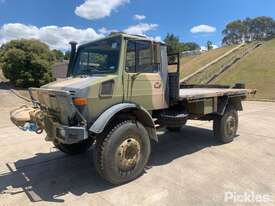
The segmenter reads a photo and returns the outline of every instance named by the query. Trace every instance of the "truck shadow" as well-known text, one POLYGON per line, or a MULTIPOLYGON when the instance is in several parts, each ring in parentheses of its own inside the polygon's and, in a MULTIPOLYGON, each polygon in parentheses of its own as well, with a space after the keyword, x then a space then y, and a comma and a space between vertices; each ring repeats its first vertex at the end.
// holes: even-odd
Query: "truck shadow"
MULTIPOLYGON (((112 186, 104 181, 98 176, 92 163, 92 151, 87 152, 86 154, 72 157, 65 155, 58 151, 54 151, 49 153, 39 153, 32 158, 20 160, 12 164, 7 163, 6 165, 9 171, 5 173, 0 173, 0 196, 4 195, 8 198, 19 198, 26 194, 31 202, 37 202, 42 201, 53 202, 63 202, 65 201, 63 196, 69 193, 79 196, 85 193, 95 193, 108 190, 112 188, 112 186)), ((213 137, 212 131, 193 127, 184 127, 181 133, 174 133, 162 131, 159 135, 159 144, 152 144, 152 155, 148 167, 152 167, 167 164, 176 159, 203 149, 217 144, 213 137)))
POLYGON ((204 129, 196 127, 187 126, 182 128, 181 132, 168 132, 162 131, 165 132, 157 136, 159 137, 159 143, 152 143, 152 148, 150 161, 148 166, 157 166, 167 164, 176 159, 196 152, 208 147, 220 145, 214 138, 212 130, 204 129))

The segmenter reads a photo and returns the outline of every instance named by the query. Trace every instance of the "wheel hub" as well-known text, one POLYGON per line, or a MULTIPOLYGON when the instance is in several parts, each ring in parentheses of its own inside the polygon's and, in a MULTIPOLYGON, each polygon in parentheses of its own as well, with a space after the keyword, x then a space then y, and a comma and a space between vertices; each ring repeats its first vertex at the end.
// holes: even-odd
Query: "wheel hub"
POLYGON ((226 121, 226 132, 227 136, 231 136, 234 135, 236 128, 236 123, 235 119, 231 116, 230 115, 226 121))
POLYGON ((130 171, 134 169, 136 165, 140 158, 140 143, 136 140, 133 138, 129 137, 121 143, 121 144, 118 148, 117 152, 118 166, 121 171, 124 172, 130 171))

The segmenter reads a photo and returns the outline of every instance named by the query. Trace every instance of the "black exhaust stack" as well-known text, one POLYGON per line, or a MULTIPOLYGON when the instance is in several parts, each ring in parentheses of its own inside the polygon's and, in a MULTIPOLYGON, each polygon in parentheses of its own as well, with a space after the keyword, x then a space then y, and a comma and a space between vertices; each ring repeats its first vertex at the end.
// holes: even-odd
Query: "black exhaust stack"
POLYGON ((72 74, 74 61, 75 59, 76 54, 76 50, 77 42, 73 41, 69 43, 71 46, 71 50, 69 63, 68 68, 67 77, 68 77, 72 74))

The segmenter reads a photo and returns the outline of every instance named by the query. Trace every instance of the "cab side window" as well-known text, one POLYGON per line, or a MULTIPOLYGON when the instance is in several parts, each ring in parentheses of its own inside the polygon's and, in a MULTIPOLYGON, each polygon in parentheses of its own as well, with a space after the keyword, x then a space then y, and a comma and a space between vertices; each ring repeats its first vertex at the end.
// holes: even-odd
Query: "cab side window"
POLYGON ((139 73, 137 72, 146 73, 154 73, 159 71, 159 64, 154 63, 154 60, 155 52, 157 52, 152 45, 151 42, 141 41, 128 41, 127 45, 126 64, 127 72, 132 73, 139 73))
POLYGON ((128 41, 127 46, 126 60, 126 64, 127 72, 131 73, 135 73, 136 71, 136 45, 134 41, 128 41))

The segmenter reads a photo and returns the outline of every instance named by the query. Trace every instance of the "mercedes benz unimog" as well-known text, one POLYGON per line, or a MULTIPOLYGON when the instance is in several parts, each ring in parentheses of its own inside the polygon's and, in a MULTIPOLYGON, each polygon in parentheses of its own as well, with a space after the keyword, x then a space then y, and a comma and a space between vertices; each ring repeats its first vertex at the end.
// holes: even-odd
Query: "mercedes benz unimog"
POLYGON ((165 128, 173 132, 185 132, 180 130, 188 119, 206 121, 213 120, 214 137, 222 143, 230 143, 236 135, 238 124, 238 111, 242 110, 241 101, 256 91, 244 89, 241 83, 233 87, 217 85, 188 85, 180 82, 180 54, 167 54, 167 45, 142 36, 115 33, 103 39, 79 46, 71 41, 71 55, 66 79, 53 82, 39 88, 29 88, 33 107, 23 106, 11 112, 11 120, 19 127, 25 130, 32 130, 38 133, 46 132, 46 140, 53 142, 56 148, 69 155, 79 154, 85 152, 93 145, 94 161, 97 172, 106 180, 113 184, 120 184, 131 181, 142 174, 150 156, 151 149, 150 141, 158 141, 157 128, 165 128))

